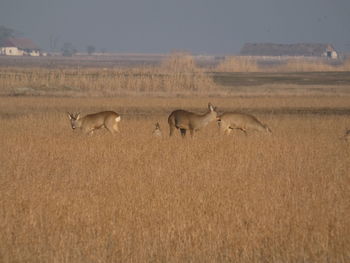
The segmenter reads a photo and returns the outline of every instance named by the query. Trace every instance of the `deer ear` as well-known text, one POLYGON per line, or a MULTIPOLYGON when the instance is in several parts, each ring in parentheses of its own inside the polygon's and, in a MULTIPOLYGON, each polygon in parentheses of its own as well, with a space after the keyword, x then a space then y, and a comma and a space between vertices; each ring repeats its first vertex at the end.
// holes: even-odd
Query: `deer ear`
POLYGON ((213 105, 209 102, 208 104, 208 108, 210 111, 214 111, 213 105))
POLYGON ((77 113, 76 118, 77 121, 80 117, 80 113, 77 113))
POLYGON ((71 114, 68 112, 67 113, 70 120, 72 119, 72 118, 71 114))

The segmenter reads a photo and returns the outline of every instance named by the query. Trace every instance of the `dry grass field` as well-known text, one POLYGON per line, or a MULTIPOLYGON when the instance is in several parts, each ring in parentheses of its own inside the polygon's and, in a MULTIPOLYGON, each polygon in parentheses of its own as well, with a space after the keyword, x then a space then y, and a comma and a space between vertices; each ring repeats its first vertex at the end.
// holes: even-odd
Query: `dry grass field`
POLYGON ((349 96, 329 96, 205 97, 168 98, 150 97, 98 98, 0 97, 0 262, 7 262, 345 262, 350 262, 350 220, 349 214, 350 144, 339 139, 350 125, 349 111, 350 103, 349 96), (253 113, 273 130, 272 136, 252 131, 247 137, 237 131, 229 136, 220 135, 214 123, 199 131, 194 138, 181 139, 179 133, 168 139, 167 115, 174 109, 183 108, 202 113, 210 100, 221 111, 238 110, 253 113), (70 128, 66 112, 80 111, 85 114, 101 110, 114 110, 121 114, 120 134, 113 136, 101 129, 92 136, 84 136, 70 128), (152 128, 158 120, 163 130, 164 138, 151 138, 152 128))
POLYGON ((252 95, 256 96, 265 95, 350 95, 350 59, 346 59, 335 62, 326 59, 286 58, 277 61, 259 63, 259 58, 243 57, 228 57, 216 66, 209 64, 200 66, 194 57, 186 53, 174 53, 153 64, 134 64, 133 57, 129 58, 129 66, 112 66, 108 63, 100 65, 101 61, 91 66, 79 66, 90 60, 78 60, 78 58, 69 58, 70 63, 65 64, 67 58, 54 57, 40 58, 34 63, 34 58, 16 58, 0 57, 0 96, 44 96, 77 97, 105 97, 145 95, 150 96, 190 96, 195 94, 203 96, 252 95), (48 63, 41 64, 42 59, 48 63), (33 63, 32 68, 27 63, 33 63))
POLYGON ((294 60, 269 68, 250 60, 228 59, 215 68, 198 67, 192 57, 187 54, 172 54, 169 58, 156 64, 116 67, 118 61, 98 61, 99 67, 76 66, 77 60, 53 61, 51 65, 30 64, 32 60, 20 59, 1 60, 0 73, 0 262, 295 262, 350 262, 350 143, 340 139, 350 127, 350 95, 349 60, 333 65, 326 61, 294 60), (195 138, 168 137, 167 117, 173 110, 181 108, 200 113, 205 111, 209 101, 219 108, 218 112, 239 111, 254 114, 273 131, 272 135, 249 131, 247 136, 236 130, 229 136, 220 135, 214 122, 195 134, 195 138), (80 112, 84 114, 113 109, 121 115, 120 134, 113 136, 102 128, 90 137, 71 129, 67 112, 80 112), (151 137, 155 122, 161 123, 163 138, 151 137))

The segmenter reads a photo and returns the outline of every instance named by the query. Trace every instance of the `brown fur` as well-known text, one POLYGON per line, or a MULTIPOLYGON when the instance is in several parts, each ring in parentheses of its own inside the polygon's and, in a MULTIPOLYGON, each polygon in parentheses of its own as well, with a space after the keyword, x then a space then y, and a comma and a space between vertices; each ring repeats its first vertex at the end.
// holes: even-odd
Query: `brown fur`
POLYGON ((212 121, 216 120, 217 116, 216 108, 210 102, 208 105, 208 111, 202 115, 183 110, 176 110, 171 113, 168 118, 168 122, 170 131, 170 136, 172 136, 175 128, 179 129, 183 138, 186 134, 186 131, 189 130, 192 137, 195 131, 199 130, 205 126, 212 121))
POLYGON ((72 114, 68 113, 69 118, 71 122, 72 129, 79 128, 86 134, 93 134, 94 130, 104 127, 110 132, 113 134, 119 132, 118 123, 120 120, 120 116, 118 113, 111 111, 102 111, 104 112, 100 112, 92 114, 87 115, 83 117, 80 117, 80 114, 72 114))

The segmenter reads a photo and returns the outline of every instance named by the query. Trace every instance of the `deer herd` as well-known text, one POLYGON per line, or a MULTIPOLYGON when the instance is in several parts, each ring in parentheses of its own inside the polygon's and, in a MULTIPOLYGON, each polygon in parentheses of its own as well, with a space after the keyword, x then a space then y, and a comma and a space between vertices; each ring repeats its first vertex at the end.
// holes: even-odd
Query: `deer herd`
MULTIPOLYGON (((228 112, 218 115, 216 107, 209 103, 207 112, 203 114, 199 114, 180 109, 173 111, 168 118, 169 129, 170 131, 169 135, 172 136, 175 129, 179 129, 182 137, 184 138, 188 130, 193 138, 195 132, 207 126, 210 122, 217 121, 218 126, 225 134, 229 134, 231 130, 236 129, 243 131, 246 135, 247 130, 265 131, 271 133, 271 130, 252 115, 241 113, 228 112)), ((92 114, 91 113, 81 118, 80 113, 75 114, 67 113, 73 130, 77 128, 81 129, 84 134, 93 134, 95 130, 105 127, 112 134, 119 132, 118 125, 121 120, 121 116, 117 113, 113 111, 104 111, 92 114)), ((157 122, 152 133, 153 137, 162 137, 162 131, 158 122, 157 122)))
MULTIPOLYGON (((195 132, 203 128, 213 121, 216 121, 219 128, 224 134, 230 134, 231 131, 235 129, 240 130, 246 134, 248 130, 263 131, 261 132, 272 133, 269 127, 262 123, 254 116, 249 114, 233 112, 226 112, 220 115, 218 115, 216 107, 209 103, 207 112, 203 114, 199 114, 180 109, 174 111, 168 116, 169 134, 170 138, 176 129, 180 129, 180 133, 183 139, 189 130, 192 138, 195 132)), ((113 111, 104 111, 92 114, 91 113, 81 118, 80 113, 75 114, 67 113, 73 130, 77 128, 81 129, 86 134, 92 134, 97 129, 104 127, 112 134, 119 132, 118 125, 121 120, 121 116, 117 113, 113 111)), ((153 137, 162 137, 162 131, 158 122, 157 122, 152 133, 153 137)), ((348 130, 342 139, 350 141, 350 130, 348 130)))

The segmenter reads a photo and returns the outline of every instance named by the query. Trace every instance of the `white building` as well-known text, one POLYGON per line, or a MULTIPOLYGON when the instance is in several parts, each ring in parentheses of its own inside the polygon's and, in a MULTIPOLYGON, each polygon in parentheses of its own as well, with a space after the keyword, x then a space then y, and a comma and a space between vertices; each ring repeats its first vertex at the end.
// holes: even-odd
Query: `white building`
POLYGON ((40 56, 41 54, 40 52, 40 48, 33 43, 30 39, 24 38, 9 38, 5 40, 3 44, 0 48, 0 55, 17 56, 40 56))

